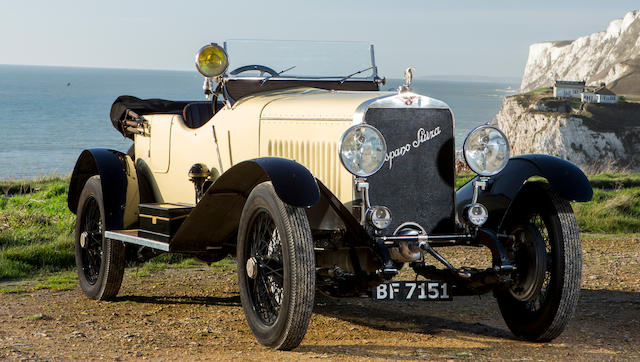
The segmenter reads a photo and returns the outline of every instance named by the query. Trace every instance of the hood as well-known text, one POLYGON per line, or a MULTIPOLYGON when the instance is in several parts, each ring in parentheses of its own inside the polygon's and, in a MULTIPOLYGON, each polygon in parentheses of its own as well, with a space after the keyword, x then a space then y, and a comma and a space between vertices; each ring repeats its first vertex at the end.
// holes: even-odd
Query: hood
POLYGON ((397 93, 393 92, 363 91, 331 91, 308 88, 298 88, 298 89, 273 95, 271 100, 264 107, 261 114, 261 119, 266 120, 332 120, 349 121, 354 119, 354 115, 359 107, 361 105, 382 97, 387 97, 397 93))
POLYGON ((331 91, 308 88, 298 88, 298 89, 270 95, 271 99, 265 104, 261 113, 261 119, 266 120, 324 120, 360 122, 363 118, 364 112, 369 108, 449 108, 447 104, 438 100, 411 92, 350 91, 331 91))

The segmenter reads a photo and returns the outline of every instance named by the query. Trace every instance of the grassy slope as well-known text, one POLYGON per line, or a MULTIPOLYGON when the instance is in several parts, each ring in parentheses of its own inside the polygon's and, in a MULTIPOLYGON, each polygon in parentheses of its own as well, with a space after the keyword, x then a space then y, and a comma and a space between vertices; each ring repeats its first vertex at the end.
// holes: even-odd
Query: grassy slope
MULTIPOLYGON (((73 235, 75 216, 67 209, 66 198, 68 187, 68 179, 60 178, 51 178, 47 180, 18 182, 0 182, 0 189, 3 193, 0 197, 0 280, 35 276, 42 278, 43 273, 67 271, 74 267, 73 235)), ((582 232, 597 233, 640 233, 640 175, 617 175, 603 174, 591 177, 594 188, 594 200, 587 203, 574 203, 574 207, 582 232)), ((138 269, 139 274, 144 275, 169 263, 178 263, 185 268, 194 262, 177 255, 165 255, 151 261, 138 269)), ((56 289, 58 285, 69 285, 74 273, 65 272, 62 278, 55 276, 43 279, 41 285, 56 289)), ((457 182, 458 187, 473 177, 472 175, 459 175, 457 182)))
POLYGON ((574 203, 573 206, 582 232, 597 233, 640 233, 640 175, 608 174, 601 174, 590 178, 594 191, 594 196, 591 202, 583 203, 574 203))
POLYGON ((74 265, 74 253, 71 241, 75 218, 68 209, 66 203, 66 196, 68 188, 68 179, 54 178, 31 182, 22 182, 0 183, 0 189, 4 192, 0 199, 0 279, 13 278, 31 274, 38 271, 57 271, 68 268, 74 265), (31 191, 27 194, 17 194, 21 189, 31 191))

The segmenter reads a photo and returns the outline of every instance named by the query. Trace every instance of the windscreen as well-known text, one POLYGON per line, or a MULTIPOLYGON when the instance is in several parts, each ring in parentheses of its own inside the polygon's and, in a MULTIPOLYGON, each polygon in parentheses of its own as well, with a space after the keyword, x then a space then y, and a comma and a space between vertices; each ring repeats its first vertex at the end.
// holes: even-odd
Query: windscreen
POLYGON ((253 40, 227 40, 225 44, 229 60, 228 74, 233 77, 275 76, 264 71, 264 68, 251 70, 234 75, 230 75, 235 69, 249 65, 260 65, 268 68, 279 77, 324 78, 341 78, 352 75, 351 79, 371 79, 374 75, 374 68, 372 62, 372 49, 370 44, 366 42, 341 42, 307 41, 253 40))

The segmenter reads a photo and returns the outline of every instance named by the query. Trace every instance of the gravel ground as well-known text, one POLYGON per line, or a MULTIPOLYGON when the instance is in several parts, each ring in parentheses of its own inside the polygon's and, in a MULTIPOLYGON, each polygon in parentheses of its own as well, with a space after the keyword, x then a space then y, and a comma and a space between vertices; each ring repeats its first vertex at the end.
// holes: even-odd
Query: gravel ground
MULTIPOLYGON (((459 297, 450 302, 400 304, 365 300, 334 300, 318 296, 310 327, 301 345, 292 352, 272 351, 257 344, 245 322, 238 295, 235 271, 218 270, 206 267, 187 269, 169 268, 147 276, 135 276, 134 270, 127 270, 120 294, 114 302, 95 302, 84 297, 78 287, 69 291, 35 290, 31 281, 1 283, 0 288, 26 289, 26 293, 0 294, 0 359, 29 360, 105 359, 110 360, 148 359, 159 360, 226 359, 292 360, 326 358, 333 360, 388 359, 414 359, 601 360, 640 360, 640 279, 637 274, 640 269, 640 240, 636 237, 608 237, 587 236, 583 242, 584 262, 582 293, 576 314, 563 334, 551 343, 538 344, 515 339, 503 322, 493 296, 459 297)), ((451 256, 459 262, 470 257, 467 252, 451 256)))

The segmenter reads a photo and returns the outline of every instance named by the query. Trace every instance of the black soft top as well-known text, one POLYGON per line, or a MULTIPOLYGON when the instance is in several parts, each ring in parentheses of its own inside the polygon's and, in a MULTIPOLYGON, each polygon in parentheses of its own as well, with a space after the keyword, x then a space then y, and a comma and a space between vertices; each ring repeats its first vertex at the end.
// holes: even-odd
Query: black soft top
POLYGON ((140 99, 136 97, 124 95, 117 98, 114 102, 111 108, 110 116, 113 126, 121 133, 126 136, 123 124, 128 109, 140 115, 151 114, 182 114, 184 107, 193 101, 173 101, 161 99, 140 99))

